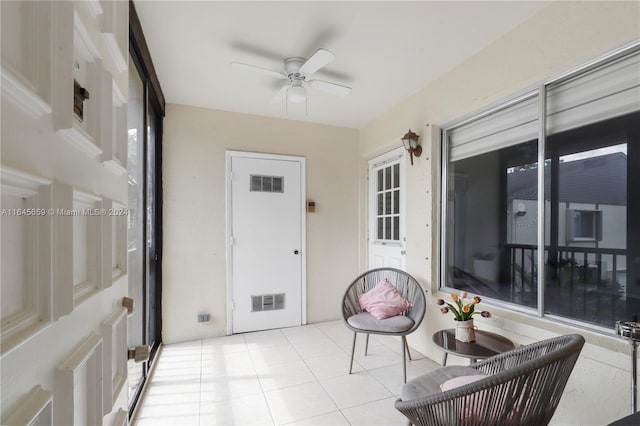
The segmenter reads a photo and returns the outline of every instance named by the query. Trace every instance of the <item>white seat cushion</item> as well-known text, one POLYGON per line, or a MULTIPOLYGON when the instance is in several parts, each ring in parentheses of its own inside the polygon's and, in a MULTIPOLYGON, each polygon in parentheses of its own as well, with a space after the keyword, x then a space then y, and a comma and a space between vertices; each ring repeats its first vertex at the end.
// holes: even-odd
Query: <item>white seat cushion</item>
POLYGON ((399 315, 384 319, 376 319, 374 316, 367 312, 363 312, 349 317, 347 321, 349 325, 364 332, 369 331, 373 332, 396 333, 401 333, 409 330, 414 325, 414 321, 410 318, 403 315, 399 315))

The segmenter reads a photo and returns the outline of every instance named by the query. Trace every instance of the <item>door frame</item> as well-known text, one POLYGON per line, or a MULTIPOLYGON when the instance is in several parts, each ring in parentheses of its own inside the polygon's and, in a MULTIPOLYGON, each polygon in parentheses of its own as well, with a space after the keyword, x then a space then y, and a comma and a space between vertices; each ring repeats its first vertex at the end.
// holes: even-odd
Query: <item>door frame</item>
POLYGON ((155 144, 149 144, 147 131, 143 131, 141 141, 143 155, 139 166, 143 169, 144 183, 141 187, 144 209, 142 223, 138 223, 142 228, 143 237, 139 248, 142 252, 141 260, 143 301, 135 301, 143 313, 143 344, 151 344, 149 360, 143 363, 143 376, 132 401, 127 400, 129 421, 133 418, 139 408, 139 401, 146 388, 150 376, 156 365, 155 361, 162 344, 162 271, 163 245, 163 179, 162 168, 163 160, 162 153, 164 120, 166 102, 157 76, 153 64, 144 33, 133 2, 128 4, 129 16, 129 44, 128 54, 131 60, 127 72, 134 66, 142 81, 144 94, 143 111, 144 128, 147 128, 149 115, 153 115, 155 120, 155 144), (153 214, 154 226, 154 249, 152 262, 148 276, 146 266, 149 254, 147 246, 147 167, 153 167, 154 174, 153 187, 155 203, 153 214), (155 281, 153 298, 155 309, 150 309, 148 278, 152 275, 155 281), (149 335, 149 320, 152 315, 156 324, 154 337, 149 335), (150 149, 154 151, 154 164, 148 164, 147 156, 150 149))
MULTIPOLYGON (((375 200, 375 176, 372 176, 372 171, 375 167, 399 160, 400 168, 400 229, 401 237, 400 244, 406 251, 406 150, 402 147, 398 147, 368 160, 367 167, 368 185, 367 192, 368 196, 367 205, 367 219, 368 223, 367 236, 367 268, 371 269, 371 246, 376 238, 374 238, 376 227, 376 215, 372 204, 375 200)), ((404 264, 402 269, 406 268, 406 257, 403 257, 404 264)))
POLYGON ((233 158, 248 158, 266 160, 296 161, 300 164, 301 218, 300 217, 301 231, 301 325, 307 325, 307 311, 306 246, 306 161, 305 157, 276 154, 270 154, 253 152, 225 150, 225 209, 226 269, 226 335, 233 335, 233 262, 232 237, 232 192, 231 188, 232 176, 231 166, 233 158))

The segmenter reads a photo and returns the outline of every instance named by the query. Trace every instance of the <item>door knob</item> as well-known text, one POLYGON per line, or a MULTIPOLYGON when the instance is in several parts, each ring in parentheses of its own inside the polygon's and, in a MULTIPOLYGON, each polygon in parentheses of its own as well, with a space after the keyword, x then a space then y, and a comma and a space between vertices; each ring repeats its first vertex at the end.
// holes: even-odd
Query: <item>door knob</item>
POLYGON ((296 255, 300 254, 299 253, 299 251, 298 250, 294 250, 293 254, 294 253, 296 255))
POLYGON ((127 309, 128 313, 129 316, 133 314, 134 308, 134 300, 131 298, 127 297, 123 297, 123 298, 121 303, 123 308, 124 307, 127 309))
POLYGON ((141 345, 132 349, 128 349, 128 360, 133 359, 137 363, 148 361, 149 357, 150 347, 147 345, 141 345))

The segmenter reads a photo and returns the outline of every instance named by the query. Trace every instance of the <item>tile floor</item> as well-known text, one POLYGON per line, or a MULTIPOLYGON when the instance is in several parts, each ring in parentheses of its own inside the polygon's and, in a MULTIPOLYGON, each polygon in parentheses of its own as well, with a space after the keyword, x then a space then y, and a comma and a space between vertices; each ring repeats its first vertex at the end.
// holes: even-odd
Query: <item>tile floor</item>
MULTIPOLYGON (((164 346, 161 354, 134 424, 138 426, 187 425, 406 425, 405 418, 392 406, 402 387, 402 356, 400 340, 384 336, 370 336, 368 356, 364 356, 364 335, 359 335, 353 375, 347 374, 353 334, 345 327, 341 320, 299 327, 242 334, 164 346)), ((413 361, 408 361, 407 372, 408 379, 438 368, 438 364, 412 349, 413 361)))

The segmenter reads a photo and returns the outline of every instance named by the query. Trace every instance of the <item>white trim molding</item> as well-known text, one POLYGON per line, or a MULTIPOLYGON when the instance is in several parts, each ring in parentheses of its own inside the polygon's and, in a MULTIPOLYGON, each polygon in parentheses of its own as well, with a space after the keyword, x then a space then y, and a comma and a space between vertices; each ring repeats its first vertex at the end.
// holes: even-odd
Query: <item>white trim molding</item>
POLYGON ((0 341, 3 355, 20 345, 51 323, 51 291, 50 287, 53 246, 51 239, 52 216, 49 211, 48 196, 51 190, 52 181, 48 179, 3 166, 0 173, 0 184, 3 200, 3 222, 12 223, 11 232, 2 234, 3 244, 11 244, 15 250, 5 250, 6 256, 14 256, 8 260, 3 256, 3 262, 16 262, 21 265, 21 269, 13 282, 3 283, 3 298, 13 298, 10 304, 18 308, 13 312, 2 315, 0 341), (16 245, 22 249, 16 250, 16 245))
POLYGON ((102 322, 103 348, 103 414, 107 414, 111 411, 119 393, 120 393, 127 381, 127 316, 128 312, 126 308, 120 307, 113 311, 111 315, 102 322))
POLYGON ((56 378, 54 408, 54 424, 63 425, 89 424, 99 426, 103 425, 103 401, 102 397, 103 387, 101 383, 103 371, 102 364, 102 340, 96 333, 91 333, 71 354, 58 368, 56 372, 56 378), (78 412, 77 407, 83 399, 84 412, 78 412), (86 376, 86 380, 79 379, 86 376))
POLYGON ((49 425, 51 425, 53 418, 53 412, 52 408, 53 402, 53 393, 43 389, 39 384, 23 399, 18 407, 13 411, 9 417, 2 421, 2 425, 13 426, 49 425))

